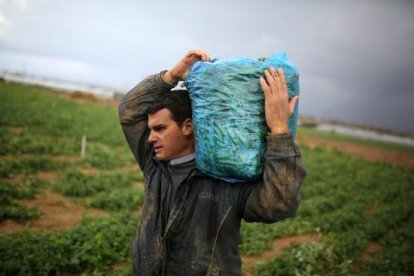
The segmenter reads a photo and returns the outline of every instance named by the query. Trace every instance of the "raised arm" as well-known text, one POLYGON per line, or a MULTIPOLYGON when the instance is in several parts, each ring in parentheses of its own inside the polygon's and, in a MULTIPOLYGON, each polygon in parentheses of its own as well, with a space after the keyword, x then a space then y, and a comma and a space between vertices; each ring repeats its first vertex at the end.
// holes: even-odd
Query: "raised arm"
POLYGON ((304 181, 306 174, 303 162, 298 147, 293 143, 292 136, 288 129, 288 120, 292 113, 299 97, 288 98, 286 81, 282 69, 275 70, 272 68, 265 70, 265 78, 260 78, 260 83, 264 93, 265 101, 265 111, 266 121, 270 130, 267 139, 267 150, 265 154, 265 167, 262 181, 246 186, 240 197, 243 212, 243 216, 246 221, 274 222, 285 218, 294 215, 299 204, 300 200, 299 190, 304 181))
POLYGON ((143 173, 146 174, 146 167, 149 163, 153 155, 152 145, 147 142, 149 134, 147 112, 148 108, 160 97, 162 93, 168 93, 173 87, 173 85, 166 83, 161 76, 166 73, 164 72, 147 77, 131 90, 122 98, 118 109, 119 111, 120 122, 129 146, 143 173))
POLYGON ((154 154, 152 146, 148 141, 148 137, 150 133, 148 126, 147 112, 150 106, 154 104, 163 93, 167 93, 176 85, 178 81, 185 79, 192 64, 198 61, 206 61, 210 60, 208 53, 202 50, 192 50, 187 53, 173 68, 148 77, 141 82, 123 97, 119 106, 119 115, 121 124, 125 135, 132 152, 144 174, 146 173, 147 166, 150 162, 154 154))

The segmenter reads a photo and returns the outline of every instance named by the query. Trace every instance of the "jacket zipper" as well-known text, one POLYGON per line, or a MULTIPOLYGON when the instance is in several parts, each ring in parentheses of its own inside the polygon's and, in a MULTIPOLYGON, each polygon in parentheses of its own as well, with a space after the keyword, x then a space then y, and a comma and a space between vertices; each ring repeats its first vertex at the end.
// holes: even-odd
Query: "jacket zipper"
MULTIPOLYGON (((162 268, 162 275, 165 275, 165 267, 166 263, 165 254, 167 254, 167 237, 170 229, 179 213, 181 212, 184 207, 184 201, 180 201, 180 203, 177 207, 172 210, 172 215, 167 219, 167 223, 164 234, 162 238, 162 239, 164 243, 164 248, 165 248, 163 261, 162 268)), ((187 188, 188 189, 188 185, 194 176, 194 171, 195 170, 191 171, 187 180, 185 183, 187 184, 187 188)), ((188 195, 189 191, 187 190, 187 193, 186 197, 188 197, 188 195)), ((179 185, 179 186, 183 185, 184 182, 179 185)), ((177 192, 179 188, 178 186, 177 190, 177 192)))
MULTIPOLYGON (((177 216, 181 211, 184 207, 184 201, 180 201, 180 202, 177 207, 172 210, 172 214, 167 220, 167 225, 165 231, 164 236, 165 240, 167 236, 171 227, 175 221, 175 220, 177 216)), ((187 186, 186 199, 188 196, 188 192, 189 194, 188 188, 189 190, 189 184, 192 179, 193 179, 195 170, 192 170, 189 174, 189 175, 185 183, 187 186)), ((181 183, 177 189, 177 193, 178 191, 180 186, 184 184, 184 183, 185 182, 181 183)))

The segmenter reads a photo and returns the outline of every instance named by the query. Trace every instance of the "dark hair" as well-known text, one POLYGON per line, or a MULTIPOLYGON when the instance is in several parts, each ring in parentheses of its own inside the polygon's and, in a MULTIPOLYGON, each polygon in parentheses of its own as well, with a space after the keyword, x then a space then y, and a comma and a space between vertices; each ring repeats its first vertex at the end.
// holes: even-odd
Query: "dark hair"
POLYGON ((170 111, 172 115, 172 119, 180 126, 187 118, 192 118, 191 100, 190 99, 187 90, 181 90, 175 90, 165 93, 147 110, 147 114, 152 114, 157 112, 162 109, 166 108, 170 111))

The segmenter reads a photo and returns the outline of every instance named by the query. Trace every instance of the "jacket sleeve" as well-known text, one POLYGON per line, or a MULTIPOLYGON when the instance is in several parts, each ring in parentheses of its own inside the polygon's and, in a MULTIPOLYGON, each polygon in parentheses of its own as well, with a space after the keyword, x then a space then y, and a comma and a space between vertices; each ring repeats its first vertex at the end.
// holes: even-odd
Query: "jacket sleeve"
POLYGON ((269 134, 267 137, 267 150, 265 154, 265 167, 262 179, 256 183, 252 183, 243 187, 244 189, 239 196, 239 204, 241 204, 242 216, 247 222, 260 222, 271 223, 294 215, 298 207, 300 200, 299 190, 305 179, 306 173, 302 159, 297 145, 293 143, 292 136, 290 133, 285 135, 275 135, 269 134))
POLYGON ((162 94, 170 91, 173 87, 162 80, 161 76, 164 72, 147 77, 125 95, 122 98, 118 108, 120 121, 124 133, 130 148, 142 171, 145 175, 149 163, 154 155, 152 145, 146 141, 150 133, 148 126, 147 110, 162 94))

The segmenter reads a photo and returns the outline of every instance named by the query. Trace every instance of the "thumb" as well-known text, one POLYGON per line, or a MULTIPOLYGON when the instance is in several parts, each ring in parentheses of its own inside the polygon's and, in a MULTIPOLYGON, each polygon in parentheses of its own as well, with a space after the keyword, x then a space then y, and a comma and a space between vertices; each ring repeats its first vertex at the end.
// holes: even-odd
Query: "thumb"
POLYGON ((299 98, 299 96, 295 96, 293 97, 289 100, 289 104, 290 114, 291 115, 294 113, 295 107, 299 98))

